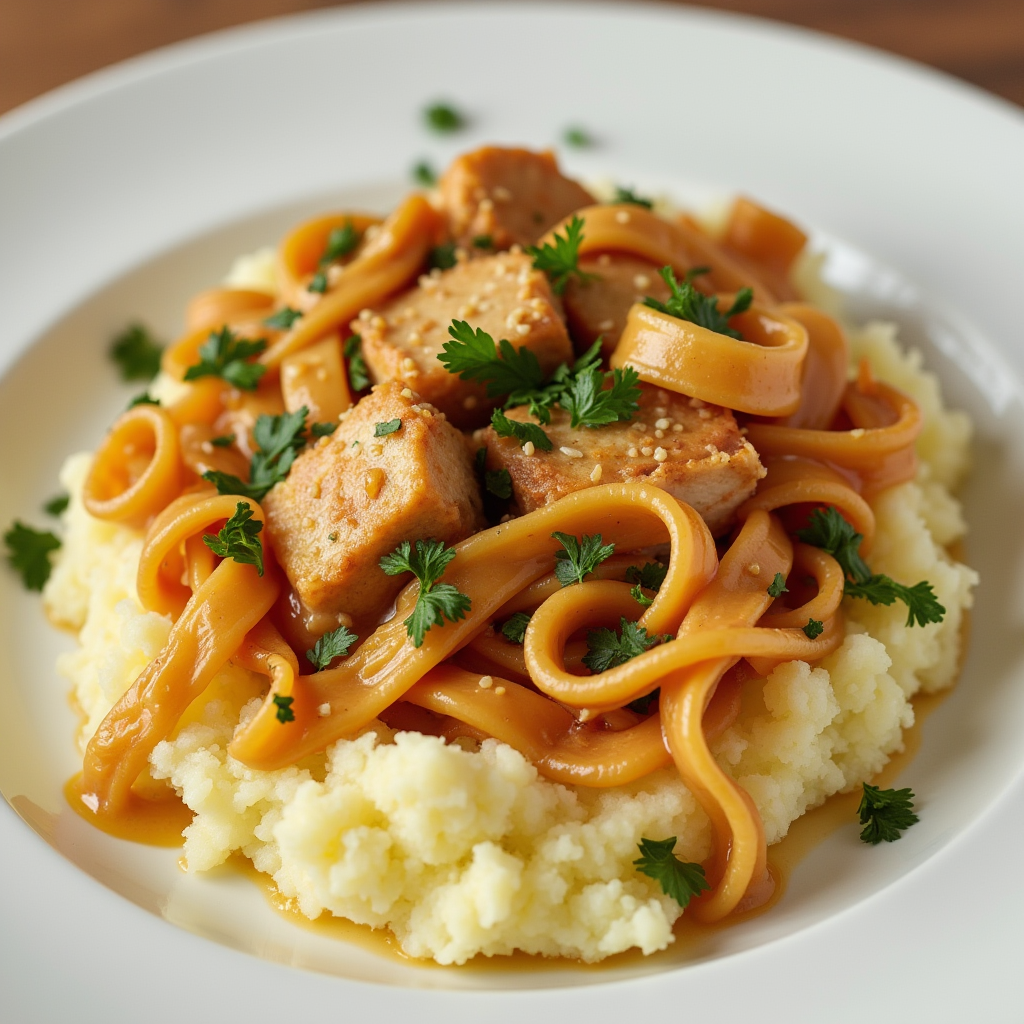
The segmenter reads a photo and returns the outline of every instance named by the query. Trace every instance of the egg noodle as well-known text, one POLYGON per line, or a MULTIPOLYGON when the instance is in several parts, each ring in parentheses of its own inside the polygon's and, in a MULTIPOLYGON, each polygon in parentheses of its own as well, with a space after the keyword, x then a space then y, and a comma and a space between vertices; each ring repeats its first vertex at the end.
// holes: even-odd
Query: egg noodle
MULTIPOLYGON (((261 709, 236 731, 228 754, 254 770, 280 769, 354 735, 401 702, 434 712, 449 736, 492 737, 518 750, 546 778, 580 787, 615 788, 672 764, 711 820, 714 852, 703 866, 711 889, 692 900, 688 913, 708 924, 763 903, 771 894, 764 827, 751 796, 722 770, 708 746, 736 717, 741 686, 788 661, 818 662, 844 642, 844 571, 832 555, 795 538, 813 508, 834 507, 862 537, 861 554, 869 556, 875 533, 874 497, 914 477, 921 413, 912 398, 875 379, 866 363, 851 381, 844 330, 821 310, 793 299, 785 277, 806 239, 794 226, 745 199, 735 203, 723 236, 714 239, 687 217, 667 218, 635 204, 596 204, 574 211, 582 224, 581 254, 611 252, 642 258, 682 275, 705 266, 693 283, 726 310, 739 289, 752 288, 753 303, 729 321, 743 341, 638 303, 633 305, 609 365, 634 368, 649 385, 735 411, 767 471, 718 544, 697 511, 648 482, 596 484, 462 539, 442 578, 471 601, 465 618, 430 628, 417 648, 402 624, 418 598, 418 582, 404 587, 394 612, 333 667, 312 673, 278 627, 273 611, 290 585, 266 543, 263 568, 216 556, 202 538, 220 529, 244 499, 260 523, 265 511, 250 497, 216 493, 201 476, 210 469, 246 478, 251 444, 211 445, 226 409, 242 424, 304 404, 328 421, 343 416, 353 401, 340 344, 352 319, 414 283, 445 230, 435 204, 414 193, 383 221, 349 211, 306 222, 285 238, 278 251, 279 295, 234 287, 203 292, 188 307, 188 333, 164 353, 163 371, 181 382, 210 333, 228 326, 239 339, 266 339, 257 363, 266 369, 257 391, 239 391, 219 376, 183 382, 171 405, 139 404, 120 416, 96 454, 82 492, 92 517, 146 530, 136 585, 141 606, 174 620, 166 644, 109 712, 87 746, 79 796, 98 821, 131 815, 144 798, 132 789, 158 743, 172 735, 183 713, 228 661, 263 675, 269 683, 261 709), (668 544, 667 576, 637 625, 667 640, 615 667, 586 675, 571 650, 586 630, 638 617, 622 554, 668 544), (557 533, 601 536, 617 553, 578 585, 562 587, 554 574, 557 533), (331 269, 322 295, 308 288, 330 231, 348 223, 364 238, 352 259, 331 269), (518 610, 532 612, 521 648, 496 638, 494 628, 518 610), (305 312, 290 327, 270 328, 263 321, 288 306, 305 312), (801 599, 792 605, 768 592, 778 573, 801 599), (627 706, 657 689, 661 696, 646 714, 627 706), (479 664, 491 665, 494 687, 481 688, 479 664), (280 698, 291 698, 292 719, 281 721, 280 698), (814 619, 823 627, 813 638, 804 627, 814 619)), ((568 216, 540 241, 552 244, 568 230, 568 216)))

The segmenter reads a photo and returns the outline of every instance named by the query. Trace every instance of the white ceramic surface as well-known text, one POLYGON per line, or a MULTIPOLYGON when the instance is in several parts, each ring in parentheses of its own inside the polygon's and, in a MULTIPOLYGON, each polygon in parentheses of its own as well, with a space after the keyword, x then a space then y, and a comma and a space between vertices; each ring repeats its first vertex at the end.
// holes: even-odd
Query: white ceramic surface
POLYGON ((657 6, 471 5, 352 8, 259 25, 190 43, 110 69, 0 119, 0 430, 4 452, 0 524, 17 516, 38 522, 64 452, 94 445, 125 398, 102 354, 111 332, 135 315, 172 335, 188 294, 220 277, 233 254, 270 241, 305 212, 337 205, 388 206, 407 167, 424 155, 440 166, 452 153, 486 140, 555 144, 566 124, 584 123, 600 139, 597 148, 562 153, 569 170, 690 197, 744 190, 816 227, 816 242, 830 250, 829 272, 861 315, 895 316, 941 375, 949 397, 976 415, 978 464, 967 491, 971 560, 983 573, 971 654, 960 688, 926 724, 924 748, 902 778, 919 793, 923 820, 897 844, 869 852, 847 828, 814 851, 773 913, 662 960, 605 971, 459 972, 393 964, 283 923, 239 877, 185 878, 172 854, 122 843, 94 833, 63 807, 59 786, 75 767, 72 716, 51 658, 71 642, 47 629, 37 603, 0 575, 0 789, 36 831, 0 804, 0 1017, 5 1020, 176 1021, 191 1008, 199 1020, 264 1020, 359 1012, 414 1013, 422 1020, 560 1018, 577 1013, 598 1022, 646 1012, 699 1014, 703 1019, 865 1020, 878 1014, 914 1020, 1019 1020, 1015 961, 1024 933, 1024 887, 1016 880, 1024 807, 1024 709, 1022 544, 1014 531, 1021 506, 1024 424, 1019 377, 1024 357, 1015 329, 1024 251, 1024 121, 1017 110, 921 69, 861 49, 755 21, 657 6), (434 97, 449 97, 473 116, 469 131, 442 141, 423 132, 417 111, 434 97))

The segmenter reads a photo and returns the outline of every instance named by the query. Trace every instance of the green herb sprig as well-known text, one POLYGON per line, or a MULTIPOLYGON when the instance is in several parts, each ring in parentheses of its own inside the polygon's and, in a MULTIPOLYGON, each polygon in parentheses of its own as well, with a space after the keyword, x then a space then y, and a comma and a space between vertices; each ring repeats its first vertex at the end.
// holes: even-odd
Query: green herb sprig
POLYGON ((642 856, 633 862, 639 872, 657 881, 665 894, 672 898, 684 909, 691 899, 711 889, 701 865, 680 860, 673 852, 677 842, 676 836, 662 840, 642 838, 638 846, 642 856))
POLYGON ((234 513, 217 534, 204 534, 203 541, 213 553, 223 558, 230 558, 236 562, 255 566, 260 577, 264 576, 263 548, 258 536, 263 528, 263 522, 255 519, 253 510, 247 502, 238 502, 234 513))
POLYGON ((312 649, 306 651, 307 658, 317 671, 321 671, 327 668, 337 658, 347 656, 352 645, 359 639, 358 635, 343 625, 321 636, 315 643, 312 649))
POLYGON ((614 553, 615 543, 604 544, 602 534, 584 535, 580 538, 556 530, 551 536, 562 544, 562 549, 555 553, 555 575, 563 587, 583 582, 586 576, 594 572, 600 564, 614 553))
POLYGON ((53 570, 49 555, 61 547, 61 540, 51 532, 34 530, 16 519, 3 537, 7 552, 8 563, 20 574, 24 586, 29 590, 41 591, 53 570))
POLYGON ((584 237, 583 233, 584 221, 574 214, 566 227, 564 236, 556 232, 553 237, 553 243, 545 243, 540 246, 529 246, 524 250, 533 258, 533 267, 545 273, 548 277, 553 291, 559 295, 563 293, 569 281, 574 278, 582 283, 588 280, 594 279, 596 275, 585 273, 578 268, 580 246, 584 237))
POLYGON ((891 842, 901 838, 902 832, 920 820, 913 810, 914 792, 909 788, 883 790, 864 782, 862 798, 858 808, 859 822, 866 827, 860 832, 860 837, 865 843, 876 845, 883 841, 891 842))
POLYGON ((723 312, 719 311, 716 298, 699 292, 691 283, 696 276, 709 272, 707 267, 693 268, 687 272, 682 282, 677 281, 671 266, 665 266, 659 272, 671 291, 670 298, 664 303, 651 297, 644 298, 644 304, 661 312, 679 319, 694 323, 711 331, 741 340, 743 335, 730 327, 728 321, 733 316, 746 311, 752 302, 753 294, 751 288, 743 288, 737 293, 731 306, 723 312))
POLYGON ((422 646, 425 633, 433 626, 443 626, 446 617, 451 623, 461 620, 471 608, 471 599, 452 585, 436 583, 457 553, 440 540, 416 540, 415 547, 408 541, 402 541, 393 552, 381 558, 379 565, 387 575, 398 575, 408 571, 414 574, 420 585, 416 603, 411 615, 404 620, 407 633, 416 648, 422 646))
POLYGON ((190 381, 210 376, 220 377, 240 390, 255 390, 268 367, 250 360, 265 350, 266 344, 264 339, 250 340, 240 339, 228 326, 212 332, 198 350, 199 362, 187 368, 183 380, 190 381))

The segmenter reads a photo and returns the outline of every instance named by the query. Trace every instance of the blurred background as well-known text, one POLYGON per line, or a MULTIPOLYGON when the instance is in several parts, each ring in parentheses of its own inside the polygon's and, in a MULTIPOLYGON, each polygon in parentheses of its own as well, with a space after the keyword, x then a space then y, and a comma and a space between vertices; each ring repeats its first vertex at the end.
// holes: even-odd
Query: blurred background
MULTIPOLYGON (((196 35, 260 19, 307 10, 345 5, 327 0, 0 0, 0 113, 65 82, 116 61, 196 35)), ((1024 0, 699 0, 693 5, 756 15, 822 31, 878 47, 928 64, 1024 106, 1024 0)))

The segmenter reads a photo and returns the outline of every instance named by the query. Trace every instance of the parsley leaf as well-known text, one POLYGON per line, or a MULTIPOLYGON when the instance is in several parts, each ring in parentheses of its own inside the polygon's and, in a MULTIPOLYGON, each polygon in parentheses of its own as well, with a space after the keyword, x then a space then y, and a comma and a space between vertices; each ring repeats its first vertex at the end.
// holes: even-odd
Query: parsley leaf
POLYGON ((635 584, 631 589, 631 595, 644 607, 648 607, 653 603, 652 599, 643 594, 642 589, 646 589, 658 592, 666 576, 668 567, 659 562, 647 562, 642 567, 632 566, 627 568, 625 576, 626 581, 635 584))
POLYGON ((516 644, 523 644, 525 636, 525 632, 531 617, 530 613, 520 611, 513 614, 501 627, 501 631, 504 637, 510 642, 516 644))
POLYGON ((621 369, 617 368, 605 374, 594 368, 578 375, 560 398, 559 403, 570 415, 570 424, 573 429, 580 426, 595 428, 614 422, 629 420, 638 411, 641 391, 638 385, 639 375, 634 368, 627 366, 621 369), (612 386, 608 389, 603 386, 610 376, 612 386))
POLYGON ((537 449, 548 451, 552 450, 553 446, 551 441, 547 434, 537 425, 529 422, 522 422, 510 419, 499 410, 493 410, 491 421, 491 427, 499 437, 515 437, 521 445, 531 441, 537 449))
POLYGON ((581 283, 596 276, 578 270, 579 249, 583 236, 584 221, 574 214, 566 228, 566 232, 564 237, 556 233, 553 237, 554 244, 545 243, 541 246, 528 246, 525 251, 533 258, 533 267, 547 274, 554 292, 561 295, 570 279, 575 276, 581 283))
POLYGON ((807 637, 812 640, 821 635, 824 630, 824 626, 821 621, 811 618, 808 622, 802 629, 807 637))
POLYGON ((362 340, 361 335, 354 334, 345 340, 343 348, 344 355, 348 362, 348 374, 350 386, 353 392, 358 392, 367 388, 370 384, 367 365, 361 351, 362 340))
POLYGON ((440 133, 449 133, 457 131, 465 127, 466 121, 465 116, 450 104, 443 102, 437 102, 425 108, 423 115, 427 126, 434 131, 440 133))
POLYGON ((587 148, 594 144, 593 139, 589 133, 583 128, 579 126, 570 126, 563 132, 563 140, 566 144, 575 148, 587 148))
POLYGON ((279 722, 283 724, 295 720, 295 714, 291 707, 294 701, 294 697, 288 696, 274 695, 273 702, 276 707, 276 717, 279 722))
POLYGON ((267 367, 261 364, 248 361, 266 348, 266 342, 261 339, 253 341, 239 339, 230 328, 225 326, 218 331, 212 331, 207 339, 198 349, 200 362, 186 369, 183 380, 189 381, 209 376, 218 376, 241 390, 255 390, 267 367))
POLYGON ((133 397, 130 401, 127 407, 128 411, 140 405, 160 405, 159 401, 153 398, 147 391, 133 397))
POLYGON ((899 839, 902 832, 920 820, 913 810, 913 791, 909 788, 883 790, 864 782, 862 799, 858 808, 859 821, 865 827, 860 834, 862 841, 874 845, 899 839))
POLYGON ((873 574, 858 552, 862 538, 832 505, 824 509, 815 509, 809 518, 807 528, 795 532, 798 539, 827 551, 838 561, 846 578, 844 592, 847 596, 865 599, 874 604, 891 605, 898 599, 908 607, 907 627, 943 621, 945 609, 938 600, 930 583, 921 581, 911 587, 901 584, 882 574, 873 574))
POLYGON ((810 515, 807 528, 795 531, 796 537, 805 543, 820 548, 833 556, 839 564, 847 578, 858 582, 868 579, 872 573, 860 556, 859 549, 862 537, 833 506, 815 509, 810 515))
POLYGON ((226 448, 230 446, 234 443, 236 438, 234 433, 231 434, 218 436, 211 439, 210 442, 213 446, 226 448))
POLYGON ((48 514, 55 517, 63 513, 67 509, 70 499, 69 494, 63 493, 53 497, 46 502, 43 507, 44 511, 48 514))
POLYGON ((320 438, 330 436, 334 433, 337 428, 338 424, 330 422, 315 422, 310 425, 309 431, 311 438, 320 438))
POLYGON ((236 562, 256 566, 259 577, 264 575, 263 550, 257 535, 263 530, 263 522, 252 518, 254 514, 248 502, 237 502, 235 512, 216 535, 204 534, 203 541, 213 553, 223 558, 230 558, 236 562))
POLYGON ((428 161, 423 160, 416 163, 412 169, 412 177, 415 182, 427 188, 432 187, 437 183, 437 175, 435 171, 428 161))
POLYGON ((290 307, 286 306, 263 320, 264 325, 277 330, 289 330, 297 320, 303 317, 303 313, 290 307))
POLYGON ((512 482, 510 473, 506 468, 492 471, 485 471, 484 478, 486 491, 497 498, 505 500, 510 499, 512 495, 512 482))
POLYGON ((467 321, 453 320, 448 330, 452 340, 446 341, 437 357, 448 372, 458 375, 460 379, 474 381, 485 385, 488 398, 536 390, 544 384, 545 376, 534 352, 525 346, 517 348, 506 339, 501 339, 496 346, 492 336, 480 328, 473 328, 467 321))
POLYGON ((581 539, 556 530, 551 536, 562 544, 563 549, 555 553, 555 565, 554 570, 557 578, 563 587, 583 582, 584 578, 595 570, 597 566, 614 553, 614 543, 604 545, 601 534, 583 535, 581 539))
POLYGON ((678 282, 671 267, 666 265, 659 272, 671 291, 671 296, 665 304, 651 297, 644 298, 644 304, 665 314, 693 323, 710 330, 742 341, 742 335, 728 326, 728 318, 747 310, 751 303, 753 295, 751 288, 743 288, 737 293, 731 308, 720 313, 715 296, 706 296, 693 287, 691 280, 700 274, 708 272, 708 267, 694 268, 687 272, 682 283, 678 282))
POLYGON ((445 617, 452 622, 462 619, 471 608, 471 599, 452 585, 436 583, 456 554, 453 549, 447 549, 441 540, 416 540, 415 551, 409 541, 402 541, 393 552, 380 558, 380 566, 387 575, 398 575, 404 572, 411 572, 419 579, 420 587, 413 613, 403 621, 408 635, 417 649, 422 645, 425 633, 434 625, 443 626, 445 617))
POLYGON ((30 590, 41 591, 49 577, 52 569, 49 554, 61 547, 61 540, 49 531, 37 531, 16 520, 4 535, 8 560, 12 567, 21 575, 24 586, 30 590))
POLYGON ((375 423, 374 433, 374 437, 381 437, 389 435, 396 432, 400 429, 402 422, 400 418, 396 418, 389 421, 375 423))
POLYGON ((457 262, 456 253, 456 246, 454 242, 450 241, 436 246, 431 249, 428 255, 428 266, 432 269, 448 270, 455 266, 457 262))
POLYGON ((333 228, 328 235, 324 251, 318 262, 318 269, 306 289, 311 292, 322 294, 327 290, 327 279, 326 272, 330 265, 353 251, 359 243, 362 235, 355 228, 351 220, 346 220, 343 226, 333 228))
POLYGON ((297 453, 305 444, 305 421, 308 411, 306 405, 292 413, 286 413, 276 416, 262 415, 257 418, 253 432, 257 448, 251 461, 249 483, 244 482, 234 475, 211 470, 203 474, 203 478, 213 483, 221 494, 236 494, 260 501, 275 484, 285 479, 297 453))
POLYGON ((861 582, 846 581, 844 592, 847 596, 866 599, 873 604, 891 605, 897 600, 902 601, 908 608, 907 626, 924 625, 933 622, 937 623, 943 620, 946 609, 939 602, 930 583, 923 580, 912 586, 903 585, 882 574, 876 574, 861 582))
POLYGON ((486 250, 494 248, 493 236, 488 234, 476 235, 472 240, 472 244, 474 248, 486 250))
POLYGON ((155 341, 147 328, 139 323, 130 325, 114 338, 109 351, 110 356, 119 367, 121 378, 126 381, 139 380, 151 381, 159 371, 163 347, 155 341))
POLYGON ((785 577, 781 572, 777 572, 772 582, 767 589, 767 594, 773 598, 777 598, 783 594, 789 592, 786 586, 786 581, 785 577))
POLYGON ((637 205, 648 209, 652 209, 654 204, 652 200, 639 195, 630 187, 616 186, 614 195, 612 202, 616 204, 628 204, 637 205))
POLYGON ((672 852, 677 842, 676 836, 659 841, 642 838, 638 846, 642 856, 633 862, 639 872, 657 881, 665 894, 676 900, 680 907, 685 908, 693 897, 710 888, 702 865, 680 861, 672 852))
POLYGON ((353 643, 360 637, 342 625, 336 629, 321 636, 315 643, 313 648, 306 651, 306 656, 310 662, 319 671, 326 669, 335 658, 347 656, 353 643))
POLYGON ((581 659, 593 672, 598 673, 622 664, 641 654, 662 640, 660 635, 649 636, 645 628, 624 617, 620 617, 620 630, 602 628, 587 631, 586 641, 589 653, 581 659))

